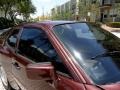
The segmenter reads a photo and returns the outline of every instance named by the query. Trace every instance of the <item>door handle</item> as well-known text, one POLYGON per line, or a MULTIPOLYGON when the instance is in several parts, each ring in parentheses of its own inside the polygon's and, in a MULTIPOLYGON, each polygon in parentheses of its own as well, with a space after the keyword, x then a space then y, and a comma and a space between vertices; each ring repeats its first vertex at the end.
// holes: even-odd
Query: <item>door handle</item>
POLYGON ((16 62, 11 63, 13 64, 13 67, 14 65, 16 69, 20 70, 21 68, 19 64, 16 62))

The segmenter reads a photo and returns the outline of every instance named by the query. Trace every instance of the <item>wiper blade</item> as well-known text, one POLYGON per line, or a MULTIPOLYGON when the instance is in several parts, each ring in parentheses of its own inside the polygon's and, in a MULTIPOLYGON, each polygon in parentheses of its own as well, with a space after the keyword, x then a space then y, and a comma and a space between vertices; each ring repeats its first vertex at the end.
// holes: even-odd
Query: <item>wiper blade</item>
POLYGON ((91 58, 91 59, 95 59, 101 57, 112 56, 116 54, 120 53, 120 51, 110 51, 112 52, 108 52, 100 54, 99 54, 91 58))

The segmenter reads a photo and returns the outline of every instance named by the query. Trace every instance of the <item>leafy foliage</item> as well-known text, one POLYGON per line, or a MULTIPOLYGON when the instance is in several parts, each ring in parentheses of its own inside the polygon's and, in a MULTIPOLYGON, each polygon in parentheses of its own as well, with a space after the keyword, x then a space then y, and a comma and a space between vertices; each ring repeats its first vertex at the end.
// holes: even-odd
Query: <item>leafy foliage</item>
POLYGON ((17 4, 17 9, 18 13, 24 16, 24 20, 27 20, 29 17, 31 13, 35 13, 36 9, 32 4, 30 0, 25 0, 27 1, 21 1, 21 2, 17 4))
POLYGON ((10 20, 6 19, 2 17, 0 19, 0 30, 10 27, 14 26, 13 25, 13 22, 10 20))
POLYGON ((36 9, 33 5, 31 1, 32 0, 0 0, 0 9, 4 14, 4 16, 2 17, 6 18, 10 17, 13 22, 15 18, 17 15, 21 15, 25 18, 23 19, 26 20, 29 18, 30 14, 35 12, 36 10, 36 9))

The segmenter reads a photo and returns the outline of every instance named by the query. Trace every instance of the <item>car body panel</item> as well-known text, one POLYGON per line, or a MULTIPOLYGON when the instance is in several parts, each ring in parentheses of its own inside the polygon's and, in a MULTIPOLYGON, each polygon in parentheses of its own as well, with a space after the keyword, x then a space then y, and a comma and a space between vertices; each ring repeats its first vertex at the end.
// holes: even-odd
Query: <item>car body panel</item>
MULTIPOLYGON (((11 52, 10 48, 9 48, 6 46, 5 46, 1 48, 0 51, 1 55, 0 56, 0 60, 2 64, 5 69, 5 71, 7 71, 7 75, 8 74, 12 73, 12 63, 11 65, 12 61, 13 52, 11 52), (5 68, 5 67, 6 67, 7 68, 5 68)), ((14 51, 13 48, 12 50, 14 51)))
POLYGON ((118 83, 114 84, 104 85, 102 87, 106 90, 119 90, 120 88, 120 84, 118 83))
POLYGON ((57 86, 58 90, 86 90, 84 84, 82 83, 75 82, 75 81, 68 78, 64 77, 60 75, 58 75, 57 86))

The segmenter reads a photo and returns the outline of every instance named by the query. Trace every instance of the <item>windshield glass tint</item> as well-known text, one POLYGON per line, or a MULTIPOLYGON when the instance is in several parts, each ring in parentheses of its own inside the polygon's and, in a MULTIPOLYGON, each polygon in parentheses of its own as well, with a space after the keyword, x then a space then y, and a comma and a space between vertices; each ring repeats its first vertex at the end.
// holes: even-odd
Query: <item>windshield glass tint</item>
POLYGON ((85 71, 93 81, 94 83, 99 84, 105 84, 114 83, 120 81, 120 56, 118 55, 107 56, 107 55, 103 57, 100 57, 93 59, 90 58, 104 53, 115 51, 120 51, 120 41, 118 38, 106 31, 93 24, 83 23, 72 23, 74 24, 69 24, 59 25, 54 27, 54 32, 59 39, 64 45, 67 50, 68 48, 68 50, 75 59, 79 64, 85 71))

